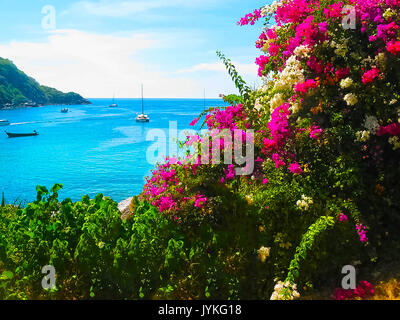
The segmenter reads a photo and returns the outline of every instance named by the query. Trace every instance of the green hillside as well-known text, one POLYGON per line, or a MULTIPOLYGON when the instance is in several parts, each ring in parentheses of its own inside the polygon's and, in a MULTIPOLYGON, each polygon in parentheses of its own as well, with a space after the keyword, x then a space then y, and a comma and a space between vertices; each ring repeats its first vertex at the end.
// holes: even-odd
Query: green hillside
POLYGON ((55 89, 41 85, 34 79, 28 76, 16 67, 13 62, 7 59, 0 58, 0 109, 6 104, 11 104, 14 106, 18 106, 31 101, 35 103, 44 105, 47 104, 64 104, 68 105, 75 104, 90 104, 90 102, 78 94, 72 92, 68 93, 64 93, 55 89))

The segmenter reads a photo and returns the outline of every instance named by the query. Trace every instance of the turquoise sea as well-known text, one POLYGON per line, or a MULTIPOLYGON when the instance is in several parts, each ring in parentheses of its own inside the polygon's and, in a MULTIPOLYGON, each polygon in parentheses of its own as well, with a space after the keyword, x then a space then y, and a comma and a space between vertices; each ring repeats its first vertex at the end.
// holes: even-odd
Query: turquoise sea
POLYGON ((4 192, 7 203, 34 201, 36 196, 35 185, 43 185, 49 188, 55 183, 63 183, 64 189, 59 193, 61 198, 70 198, 74 201, 80 200, 83 195, 87 194, 92 197, 99 193, 109 196, 118 202, 138 193, 142 190, 146 176, 154 166, 146 161, 146 151, 154 142, 145 140, 150 129, 161 129, 168 135, 169 121, 177 121, 178 130, 190 129, 189 123, 204 110, 204 106, 209 107, 225 106, 223 100, 183 99, 145 99, 145 112, 152 120, 148 123, 135 123, 136 113, 141 112, 141 99, 116 99, 117 108, 110 108, 113 99, 90 99, 93 105, 68 106, 69 112, 65 114, 60 112, 62 106, 46 106, 38 108, 27 108, 11 110, 0 110, 0 119, 10 120, 11 126, 0 127, 0 192, 4 192), (4 130, 14 133, 39 132, 37 137, 8 138, 4 130))

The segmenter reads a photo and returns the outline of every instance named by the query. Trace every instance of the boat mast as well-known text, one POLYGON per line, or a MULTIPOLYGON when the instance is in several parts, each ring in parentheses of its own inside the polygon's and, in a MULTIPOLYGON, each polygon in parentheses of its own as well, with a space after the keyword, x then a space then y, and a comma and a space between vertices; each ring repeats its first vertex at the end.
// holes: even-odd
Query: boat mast
POLYGON ((206 90, 204 87, 204 111, 206 108, 206 90))
POLYGON ((144 114, 144 104, 143 89, 143 83, 141 86, 142 100, 142 114, 144 114))

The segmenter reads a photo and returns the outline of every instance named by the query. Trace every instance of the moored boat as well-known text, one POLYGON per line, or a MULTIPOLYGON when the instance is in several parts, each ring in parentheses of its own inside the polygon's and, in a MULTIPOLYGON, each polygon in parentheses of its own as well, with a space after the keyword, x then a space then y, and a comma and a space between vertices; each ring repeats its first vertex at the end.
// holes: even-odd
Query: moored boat
POLYGON ((115 94, 113 97, 112 104, 108 107, 110 107, 114 108, 119 106, 115 103, 115 94))
POLYGON ((8 120, 0 120, 0 126, 8 126, 10 124, 8 120))
POLYGON ((9 138, 25 137, 32 136, 37 136, 38 134, 38 133, 35 129, 33 133, 10 133, 6 131, 5 131, 9 138))
POLYGON ((143 89, 143 84, 142 87, 142 113, 137 116, 136 118, 136 122, 149 122, 150 120, 149 116, 145 114, 144 113, 144 106, 143 89))
POLYGON ((24 106, 27 107, 40 107, 40 105, 35 102, 29 101, 31 102, 28 102, 24 103, 24 106))
POLYGON ((149 122, 150 120, 151 119, 147 116, 149 115, 141 114, 136 117, 136 122, 149 122))

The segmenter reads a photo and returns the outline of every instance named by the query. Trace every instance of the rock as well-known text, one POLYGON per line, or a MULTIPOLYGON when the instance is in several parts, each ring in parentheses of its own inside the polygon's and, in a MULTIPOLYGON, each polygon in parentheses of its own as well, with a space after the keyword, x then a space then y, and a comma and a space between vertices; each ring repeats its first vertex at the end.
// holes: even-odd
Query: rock
POLYGON ((133 197, 131 197, 127 199, 122 201, 118 204, 118 208, 122 215, 122 217, 123 217, 127 216, 130 212, 129 213, 129 208, 131 201, 132 201, 133 197))

